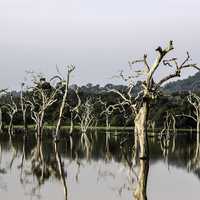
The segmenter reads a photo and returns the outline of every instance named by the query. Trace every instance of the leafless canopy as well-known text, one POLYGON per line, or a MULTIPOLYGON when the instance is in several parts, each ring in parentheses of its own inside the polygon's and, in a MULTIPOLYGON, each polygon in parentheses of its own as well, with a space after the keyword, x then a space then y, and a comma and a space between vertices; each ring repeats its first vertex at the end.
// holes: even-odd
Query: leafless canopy
POLYGON ((128 75, 125 75, 123 71, 121 71, 119 77, 127 83, 127 91, 122 92, 115 89, 111 89, 110 91, 115 93, 119 95, 123 101, 124 104, 130 105, 133 111, 137 113, 138 103, 144 98, 155 99, 159 94, 159 88, 165 83, 169 80, 176 77, 180 77, 182 70, 186 68, 194 68, 200 70, 197 64, 190 63, 191 60, 189 52, 186 53, 186 58, 180 63, 177 58, 174 57, 170 59, 163 59, 174 49, 172 40, 170 41, 167 47, 163 49, 160 45, 156 50, 157 54, 155 61, 152 65, 149 64, 147 55, 145 53, 142 59, 136 60, 129 62, 130 71, 128 75), (159 66, 164 70, 168 67, 175 71, 171 73, 158 80, 160 81, 155 82, 154 75, 159 66), (133 90, 136 89, 136 80, 143 76, 145 80, 142 82, 141 87, 137 93, 134 93, 133 90), (138 70, 136 65, 142 66, 142 68, 138 70))

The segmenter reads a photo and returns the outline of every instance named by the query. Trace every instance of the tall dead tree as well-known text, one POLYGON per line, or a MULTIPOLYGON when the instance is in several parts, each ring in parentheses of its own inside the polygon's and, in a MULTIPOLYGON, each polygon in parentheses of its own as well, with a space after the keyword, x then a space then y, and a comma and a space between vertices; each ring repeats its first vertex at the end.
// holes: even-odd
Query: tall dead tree
POLYGON ((127 84, 128 88, 127 92, 125 94, 117 90, 110 90, 120 96, 123 102, 127 104, 132 110, 135 116, 134 121, 135 131, 134 129, 136 139, 135 143, 139 142, 140 150, 140 157, 144 159, 149 157, 149 153, 147 133, 147 125, 149 113, 151 106, 151 102, 155 100, 159 95, 159 88, 165 83, 171 79, 177 77, 181 77, 181 71, 186 68, 194 68, 199 69, 196 64, 190 64, 190 56, 188 52, 186 58, 183 62, 179 63, 177 58, 173 58, 165 60, 163 59, 174 49, 172 40, 170 41, 167 47, 163 48, 159 46, 156 50, 157 56, 153 64, 150 66, 147 60, 147 55, 145 54, 141 60, 136 60, 130 63, 131 72, 126 78, 122 72, 120 75, 127 84), (170 73, 159 80, 159 81, 155 82, 154 77, 159 67, 169 67, 174 70, 172 73, 170 73), (136 94, 132 93, 135 85, 135 79, 139 77, 139 76, 143 76, 143 80, 140 91, 136 94), (143 69, 139 70, 133 69, 133 65, 138 64, 143 65, 143 69))
POLYGON ((63 118, 63 113, 67 103, 68 92, 69 88, 70 77, 71 73, 75 70, 75 66, 73 65, 69 65, 71 66, 67 66, 67 73, 66 78, 62 77, 59 76, 60 80, 60 82, 64 87, 64 91, 61 104, 59 111, 59 115, 56 128, 56 132, 55 134, 57 138, 58 135, 60 130, 62 118, 63 118))

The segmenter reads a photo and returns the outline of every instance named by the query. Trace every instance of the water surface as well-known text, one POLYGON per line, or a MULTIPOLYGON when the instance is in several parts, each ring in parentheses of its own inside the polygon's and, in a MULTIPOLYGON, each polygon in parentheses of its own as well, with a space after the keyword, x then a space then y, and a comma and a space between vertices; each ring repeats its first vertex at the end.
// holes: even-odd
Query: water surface
MULTIPOLYGON (((56 199, 81 200, 85 199, 90 200, 100 200, 104 199, 115 200, 135 200, 134 193, 137 187, 139 176, 141 170, 140 161, 134 158, 133 138, 132 134, 124 133, 117 134, 117 132, 107 133, 94 131, 82 136, 76 132, 71 137, 67 135, 57 143, 53 143, 50 137, 44 138, 44 141, 37 141, 32 137, 24 138, 21 136, 16 136, 8 139, 5 135, 0 137, 0 195, 2 199, 33 199, 52 200, 56 199)), ((150 148, 150 153, 149 172, 147 175, 147 188, 146 192, 148 200, 161 200, 178 199, 185 200, 198 198, 200 194, 200 158, 197 152, 197 146, 194 137, 189 134, 181 134, 171 138, 166 148, 165 144, 161 144, 160 140, 156 138, 149 138, 150 148)))

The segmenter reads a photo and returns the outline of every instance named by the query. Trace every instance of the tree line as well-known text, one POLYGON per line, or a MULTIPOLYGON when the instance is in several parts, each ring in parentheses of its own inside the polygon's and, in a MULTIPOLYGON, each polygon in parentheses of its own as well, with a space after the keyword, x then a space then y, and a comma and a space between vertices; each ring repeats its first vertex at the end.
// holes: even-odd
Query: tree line
MULTIPOLYGON (((126 106, 120 109, 116 109, 112 110, 112 105, 116 105, 119 100, 117 95, 112 95, 114 94, 108 91, 113 88, 122 92, 127 90, 127 85, 121 85, 107 84, 104 86, 100 87, 100 85, 93 85, 90 83, 82 86, 74 85, 69 85, 69 93, 68 100, 69 104, 64 114, 64 119, 61 125, 70 126, 71 124, 71 113, 72 109, 78 104, 78 100, 76 94, 77 87, 78 89, 79 96, 83 103, 89 98, 91 103, 95 103, 93 106, 93 113, 95 117, 96 125, 102 127, 108 127, 112 126, 119 127, 133 127, 133 119, 130 111, 126 106), (70 106, 72 107, 70 111, 70 106)), ((167 112, 173 113, 175 115, 189 114, 193 112, 193 107, 188 101, 188 97, 191 91, 184 90, 186 91, 175 92, 167 91, 166 93, 163 87, 163 95, 155 101, 152 105, 154 109, 150 113, 151 122, 155 122, 155 128, 162 128, 164 123, 167 112)), ((26 114, 26 120, 27 125, 33 125, 34 121, 31 116, 31 106, 26 105, 28 104, 23 105, 21 101, 21 91, 14 91, 8 92, 8 91, 1 94, 0 101, 2 115, 1 128, 3 125, 9 125, 11 122, 15 125, 23 125, 24 121, 23 117, 24 115, 23 113, 25 109, 24 106, 27 107, 26 114), (11 106, 13 103, 13 120, 12 117, 11 108, 8 107, 9 103, 11 106)), ((56 98, 57 98, 57 102, 55 102, 46 110, 44 118, 44 123, 51 126, 55 125, 58 116, 59 110, 59 102, 61 102, 61 95, 58 94, 56 98)), ((190 117, 180 116, 176 123, 176 128, 196 128, 195 121, 190 117)), ((23 97, 28 99, 32 97, 32 92, 34 91, 29 90, 23 91, 23 97)), ((136 87, 133 92, 137 91, 142 83, 138 82, 136 87)), ((74 125, 79 125, 78 119, 75 118, 73 121, 74 125)), ((200 92, 196 91, 195 94, 200 95, 200 92)), ((149 121, 149 128, 151 126, 149 121)))

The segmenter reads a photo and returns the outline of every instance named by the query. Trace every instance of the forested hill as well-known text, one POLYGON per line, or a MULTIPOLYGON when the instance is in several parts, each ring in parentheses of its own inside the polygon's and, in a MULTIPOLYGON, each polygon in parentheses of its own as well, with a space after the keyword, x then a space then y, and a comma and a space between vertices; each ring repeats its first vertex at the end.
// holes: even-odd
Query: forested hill
MULTIPOLYGON (((170 82, 163 87, 163 89, 164 91, 169 93, 182 92, 186 92, 191 91, 200 92, 200 72, 197 72, 196 74, 185 79, 170 82)), ((99 85, 93 85, 90 83, 85 86, 81 86, 80 88, 84 93, 101 94, 101 93, 109 90, 110 89, 116 89, 122 91, 126 90, 128 88, 124 85, 122 85, 106 84, 106 85, 102 87, 99 85)), ((140 80, 133 89, 133 92, 137 93, 140 90, 141 84, 140 80)), ((72 88, 78 86, 74 86, 73 84, 72 88)))
MULTIPOLYGON (((176 81, 170 82, 163 87, 163 89, 164 91, 169 93, 182 92, 186 92, 191 91, 200 92, 200 72, 197 72, 196 74, 185 79, 176 81)), ((101 88, 100 85, 93 85, 90 83, 85 86, 81 86, 80 89, 85 93, 99 94, 113 88, 118 90, 123 91, 127 89, 128 88, 124 85, 121 85, 107 84, 101 88)), ((137 82, 136 86, 133 88, 133 92, 137 93, 140 89, 141 85, 141 82, 137 82)), ((74 87, 78 87, 76 85, 74 86, 73 84, 72 88, 74 87)))
POLYGON ((195 75, 191 76, 190 76, 186 79, 176 81, 172 82, 169 83, 165 85, 164 90, 171 93, 177 92, 190 91, 200 91, 200 72, 197 72, 195 75))
MULTIPOLYGON (((185 92, 191 91, 200 92, 200 72, 197 72, 196 74, 185 79, 176 81, 170 82, 163 87, 163 90, 168 93, 185 92)), ((79 86, 81 92, 82 92, 89 95, 90 94, 95 94, 93 95, 101 94, 109 90, 110 89, 115 89, 121 91, 125 91, 127 90, 127 86, 121 84, 117 85, 116 85, 109 83, 104 86, 96 85, 94 85, 90 83, 89 83, 86 85, 79 86)), ((139 80, 135 86, 134 85, 133 92, 137 94, 141 87, 141 82, 139 80)), ((20 91, 12 91, 12 95, 15 96, 20 96, 20 91)), ((78 85, 74 84, 75 85, 71 85, 70 88, 73 89, 78 87, 78 85)))

